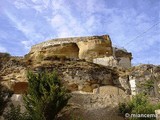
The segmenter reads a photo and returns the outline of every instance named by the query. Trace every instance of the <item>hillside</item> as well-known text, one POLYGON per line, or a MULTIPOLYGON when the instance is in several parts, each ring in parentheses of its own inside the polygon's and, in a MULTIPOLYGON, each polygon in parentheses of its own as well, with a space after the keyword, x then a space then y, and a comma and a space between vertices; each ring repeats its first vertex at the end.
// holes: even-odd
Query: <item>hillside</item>
MULTIPOLYGON (((118 108, 118 103, 129 100, 131 95, 136 94, 142 91, 146 91, 146 93, 155 98, 160 96, 159 94, 160 76, 160 66, 151 65, 147 65, 131 66, 132 54, 122 49, 112 47, 112 43, 110 38, 107 34, 103 36, 77 37, 78 38, 67 38, 50 40, 33 46, 28 54, 22 57, 15 57, 5 53, 0 53, 0 80, 1 84, 14 91, 15 94, 21 94, 25 92, 27 88, 27 79, 26 75, 28 70, 31 70, 36 73, 44 71, 57 71, 63 85, 74 95, 69 102, 70 108, 66 110, 62 115, 62 119, 67 114, 73 113, 77 114, 78 113, 86 119, 89 120, 88 116, 93 116, 93 114, 103 119, 114 111, 115 119, 123 119, 117 114, 118 108), (134 89, 130 83, 130 81, 134 81, 136 85, 134 89), (104 113, 103 115, 99 115, 99 113, 104 113), (107 108, 108 112, 105 112, 107 108)), ((96 117, 90 117, 91 120, 96 119, 96 117)))

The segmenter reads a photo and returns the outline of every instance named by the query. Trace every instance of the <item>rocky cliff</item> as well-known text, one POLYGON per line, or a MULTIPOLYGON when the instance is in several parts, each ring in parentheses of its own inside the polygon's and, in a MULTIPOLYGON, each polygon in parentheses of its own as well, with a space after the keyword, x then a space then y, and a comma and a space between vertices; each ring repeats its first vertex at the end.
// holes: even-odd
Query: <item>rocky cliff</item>
MULTIPOLYGON (((27 79, 26 75, 28 70, 32 70, 35 73, 48 70, 50 72, 56 70, 64 86, 73 94, 73 98, 68 102, 73 105, 73 109, 67 110, 76 114, 79 113, 86 119, 88 120, 87 116, 94 116, 89 118, 95 120, 97 116, 99 119, 101 115, 103 120, 114 111, 117 113, 117 107, 119 102, 122 102, 127 100, 132 91, 132 86, 128 83, 132 80, 136 81, 136 93, 144 91, 148 94, 155 97, 159 97, 160 80, 160 66, 148 65, 143 65, 131 67, 132 54, 123 49, 119 49, 112 47, 112 43, 108 35, 102 36, 80 37, 72 38, 68 38, 56 39, 44 42, 36 45, 32 47, 29 53, 23 57, 13 57, 8 54, 4 53, 0 53, 0 81, 2 85, 6 86, 17 94, 20 94, 25 92, 27 88, 27 79), (101 113, 106 113, 108 114, 98 115, 101 113), (80 106, 76 109, 76 105, 80 106), (93 114, 96 112, 96 115, 93 114)), ((116 114, 115 114, 116 119, 123 119, 116 114)))
MULTIPOLYGON (((153 73, 149 72, 145 70, 141 70, 144 67, 135 67, 131 68, 132 54, 123 48, 113 47, 110 37, 107 35, 103 35, 101 36, 78 37, 70 38, 62 38, 50 40, 33 46, 30 52, 25 57, 26 61, 33 67, 42 66, 48 66, 57 65, 59 66, 55 68, 60 68, 60 72, 63 69, 61 76, 65 79, 65 85, 67 82, 70 89, 86 91, 92 91, 96 87, 104 85, 114 85, 122 88, 128 93, 130 93, 130 87, 129 81, 135 80, 137 85, 139 86, 141 79, 149 80, 154 78, 153 73), (144 73, 139 72, 138 74, 141 74, 142 78, 136 75, 139 70, 143 71, 144 73), (60 67, 59 65, 65 66, 65 69, 60 67), (148 72, 149 76, 145 74, 148 72), (59 61, 56 64, 55 61, 59 61), (68 65, 68 63, 71 64, 73 65, 68 65), (76 67, 76 69, 73 68, 76 67), (105 71, 108 70, 108 72, 105 71)), ((158 84, 158 80, 157 82, 153 84, 158 84)))
POLYGON ((20 82, 27 82, 26 75, 28 69, 33 70, 31 71, 37 72, 46 70, 48 71, 52 71, 56 70, 58 73, 62 81, 67 88, 72 91, 81 91, 92 92, 94 88, 96 88, 100 86, 109 85, 113 85, 125 89, 123 90, 128 90, 128 88, 123 88, 123 86, 119 80, 120 76, 121 76, 126 73, 125 72, 119 73, 117 68, 113 69, 110 67, 103 66, 88 62, 80 60, 67 60, 61 61, 58 59, 52 61, 46 61, 40 62, 36 64, 30 64, 25 60, 20 61, 14 58, 15 59, 11 58, 7 63, 3 65, 3 68, 0 73, 1 79, 1 84, 3 84, 8 87, 12 89, 14 84, 20 82))
POLYGON ((0 75, 1 83, 12 89, 13 89, 15 85, 19 82, 27 82, 26 75, 27 70, 31 69, 36 72, 43 70, 47 70, 51 71, 55 70, 59 72, 58 73, 62 81, 67 88, 72 91, 81 91, 92 92, 96 88, 100 86, 108 85, 112 85, 121 88, 128 93, 130 93, 129 78, 129 73, 126 69, 120 66, 126 65, 127 62, 121 58, 127 58, 129 63, 131 62, 132 55, 126 51, 115 48, 112 47, 112 43, 110 38, 108 35, 101 36, 77 37, 73 38, 62 38, 50 40, 36 45, 32 46, 31 51, 24 57, 18 58, 20 57, 13 57, 6 54, 0 53, 1 63, 5 64, 1 64, 0 75), (124 62, 125 64, 121 64, 124 62))
POLYGON ((103 35, 101 36, 95 36, 83 37, 63 38, 55 39, 51 40, 32 46, 31 51, 24 57, 30 61, 35 62, 57 58, 62 59, 66 58, 69 59, 79 59, 84 60, 98 64, 106 66, 118 66, 126 68, 130 68, 132 66, 131 65, 132 54, 126 51, 128 50, 123 50, 116 48, 112 47, 112 43, 110 37, 107 35, 103 35))
POLYGON ((156 66, 151 64, 140 64, 142 65, 132 67, 130 71, 130 76, 129 74, 130 78, 128 79, 133 80, 135 80, 136 86, 136 91, 137 93, 144 92, 144 93, 149 95, 153 97, 160 97, 160 66, 156 66))
POLYGON ((27 56, 29 59, 34 61, 36 59, 42 58, 47 59, 45 58, 56 56, 56 57, 75 58, 84 59, 88 61, 93 61, 94 58, 98 57, 111 56, 112 54, 112 44, 110 39, 108 35, 104 35, 102 36, 96 36, 84 37, 66 38, 62 38, 50 40, 36 45, 32 47, 30 52, 27 56))
POLYGON ((1 84, 2 84, 11 89, 14 87, 12 85, 17 82, 27 82, 26 74, 27 68, 25 61, 22 57, 15 57, 8 55, 10 54, 2 53, 7 55, 3 56, 0 56, 1 63, 0 72, 0 80, 1 84))
MULTIPOLYGON (((46 70, 50 72, 56 70, 58 73, 60 79, 63 84, 69 91, 73 93, 68 105, 62 112, 60 118, 64 120, 71 119, 72 115, 76 116, 78 115, 82 118, 88 120, 93 120, 99 118, 104 120, 107 116, 113 119, 112 112, 115 119, 124 119, 117 114, 118 110, 118 104, 121 100, 121 102, 126 101, 128 98, 127 94, 129 90, 129 86, 127 80, 127 73, 121 68, 115 68, 99 65, 94 63, 79 59, 74 59, 55 56, 47 57, 40 60, 33 57, 34 61, 27 58, 20 58, 9 56, 8 57, 2 66, 0 70, 0 80, 3 85, 14 91, 15 94, 12 97, 12 101, 15 105, 19 105, 19 104, 23 106, 23 100, 20 94, 24 93, 27 88, 27 81, 26 74, 27 70, 31 70, 35 72, 40 72, 46 70), (107 91, 107 94, 103 94, 107 91), (123 79, 119 78, 123 77, 123 79)), ((68 47, 74 47, 74 44, 70 44, 72 45, 68 47)))

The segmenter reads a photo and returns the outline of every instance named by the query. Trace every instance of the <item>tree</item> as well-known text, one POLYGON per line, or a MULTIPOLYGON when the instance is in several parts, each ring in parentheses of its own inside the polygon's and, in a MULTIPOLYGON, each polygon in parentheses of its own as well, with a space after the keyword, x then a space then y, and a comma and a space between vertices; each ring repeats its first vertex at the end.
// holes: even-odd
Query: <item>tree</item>
POLYGON ((34 120, 54 120, 57 116, 58 113, 66 106, 68 101, 70 97, 66 90, 62 85, 60 81, 57 76, 56 72, 51 73, 43 72, 37 74, 31 73, 33 72, 28 72, 28 92, 24 97, 25 106, 29 114, 32 118, 34 120))

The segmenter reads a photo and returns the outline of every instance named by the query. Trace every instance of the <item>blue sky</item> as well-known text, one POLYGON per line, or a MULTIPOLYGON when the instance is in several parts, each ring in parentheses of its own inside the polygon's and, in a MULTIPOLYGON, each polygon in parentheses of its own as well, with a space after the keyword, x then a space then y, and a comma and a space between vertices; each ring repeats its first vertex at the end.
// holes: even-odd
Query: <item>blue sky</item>
POLYGON ((133 64, 145 63, 160 64, 160 23, 154 27, 149 31, 142 36, 134 40, 128 44, 126 44, 137 36, 141 34, 152 26, 160 21, 160 0, 0 0, 0 52, 8 52, 15 56, 24 55, 28 53, 31 46, 37 43, 50 39, 60 37, 86 36, 97 35, 102 35, 106 34, 110 35, 113 44, 117 46, 125 48, 133 54, 133 64))

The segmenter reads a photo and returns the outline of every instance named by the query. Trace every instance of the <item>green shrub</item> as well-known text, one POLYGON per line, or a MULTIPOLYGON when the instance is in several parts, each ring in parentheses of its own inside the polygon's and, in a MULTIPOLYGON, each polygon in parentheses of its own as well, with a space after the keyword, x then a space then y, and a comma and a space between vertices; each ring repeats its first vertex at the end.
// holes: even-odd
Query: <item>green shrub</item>
MULTIPOLYGON (((148 97, 143 94, 139 94, 135 96, 134 96, 132 100, 130 102, 124 103, 120 103, 119 106, 119 111, 124 117, 126 113, 133 114, 155 114, 155 110, 160 108, 160 103, 156 105, 151 104, 148 100, 147 98, 148 97)), ((156 118, 151 117, 153 118, 140 118, 136 117, 138 118, 131 118, 129 119, 140 120, 147 120, 145 119, 151 120, 156 118)))
POLYGON ((70 97, 66 90, 61 84, 60 80, 58 78, 56 73, 55 72, 51 73, 44 72, 36 74, 29 72, 28 75, 28 94, 25 96, 24 97, 25 106, 27 110, 27 111, 32 118, 32 120, 54 120, 57 116, 57 115, 61 110, 62 108, 66 106, 68 101, 70 97))
POLYGON ((144 83, 139 83, 138 86, 138 88, 142 91, 140 92, 148 95, 151 95, 151 91, 155 90, 154 89, 154 80, 150 80, 152 79, 148 80, 144 83))
POLYGON ((9 102, 10 98, 12 95, 13 94, 12 91, 9 90, 1 85, 0 86, 0 114, 1 116, 5 108, 6 107, 8 102, 9 102))
POLYGON ((11 103, 10 108, 7 112, 5 112, 3 116, 5 120, 32 120, 28 113, 25 112, 23 113, 20 112, 20 106, 15 106, 12 104, 11 103))

